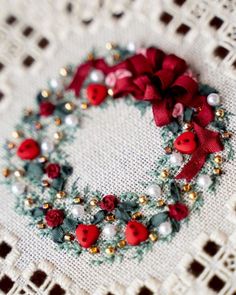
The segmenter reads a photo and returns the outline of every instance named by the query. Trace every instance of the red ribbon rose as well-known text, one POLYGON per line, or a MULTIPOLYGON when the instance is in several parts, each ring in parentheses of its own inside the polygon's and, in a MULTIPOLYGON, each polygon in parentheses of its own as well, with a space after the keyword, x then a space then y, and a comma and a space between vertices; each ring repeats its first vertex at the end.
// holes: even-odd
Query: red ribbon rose
POLYGON ((46 168, 46 172, 49 178, 50 178, 54 179, 59 177, 60 173, 60 165, 56 163, 50 163, 46 168))
POLYGON ((180 221, 186 218, 189 214, 189 210, 187 206, 185 204, 181 203, 175 203, 177 204, 172 204, 168 206, 169 210, 169 214, 170 218, 172 218, 177 221, 180 221))
POLYGON ((51 102, 46 101, 41 103, 40 104, 40 115, 43 116, 47 117, 48 116, 52 115, 55 109, 54 103, 53 105, 51 102))
POLYGON ((64 212, 62 210, 56 209, 52 209, 47 211, 46 216, 45 218, 48 226, 51 227, 56 227, 62 224, 64 219, 64 212))
POLYGON ((116 207, 118 203, 118 198, 117 200, 116 196, 112 195, 108 195, 104 196, 102 200, 99 205, 100 205, 100 208, 109 212, 113 211, 116 207))

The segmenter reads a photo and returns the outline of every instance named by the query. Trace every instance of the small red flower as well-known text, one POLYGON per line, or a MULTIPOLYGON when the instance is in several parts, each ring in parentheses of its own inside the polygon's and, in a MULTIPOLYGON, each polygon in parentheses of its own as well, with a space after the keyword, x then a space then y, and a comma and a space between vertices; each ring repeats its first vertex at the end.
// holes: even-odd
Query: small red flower
POLYGON ((118 200, 116 196, 112 195, 106 195, 106 197, 105 195, 100 203, 100 208, 109 212, 113 211, 116 207, 118 203, 118 200))
POLYGON ((38 142, 31 138, 27 138, 29 139, 25 139, 19 146, 17 150, 17 155, 23 160, 32 160, 39 156, 40 152, 40 148, 38 142))
POLYGON ((59 177, 60 175, 60 165, 56 163, 50 163, 46 168, 46 172, 49 178, 50 178, 54 179, 59 177))
POLYGON ((175 203, 177 204, 172 204, 168 206, 169 208, 169 216, 177 221, 180 221, 184 219, 189 215, 189 211, 188 207, 184 204, 180 203, 175 203))
POLYGON ((51 102, 49 102, 45 101, 47 102, 42 102, 40 105, 40 115, 43 116, 47 117, 48 116, 52 115, 55 109, 54 103, 53 105, 51 102))
POLYGON ((56 209, 52 209, 47 211, 46 216, 45 218, 48 226, 51 227, 56 227, 62 224, 64 219, 64 212, 62 210, 56 209))

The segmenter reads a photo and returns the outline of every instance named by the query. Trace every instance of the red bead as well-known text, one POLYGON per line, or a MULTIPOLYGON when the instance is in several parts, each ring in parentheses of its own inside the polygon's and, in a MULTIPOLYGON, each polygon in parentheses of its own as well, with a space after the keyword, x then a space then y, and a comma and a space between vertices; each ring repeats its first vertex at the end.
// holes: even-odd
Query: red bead
POLYGON ((18 148, 17 153, 18 157, 19 157, 23 160, 32 160, 39 156, 40 152, 40 148, 38 142, 33 139, 25 139, 20 145, 18 148))
POLYGON ((174 143, 174 146, 176 150, 183 154, 192 154, 195 150, 197 148, 197 144, 195 138, 195 136, 193 132, 184 132, 183 134, 179 135, 176 139, 174 143))
POLYGON ((94 84, 89 84, 87 88, 87 98, 92 105, 99 105, 104 101, 107 96, 107 90, 106 86, 99 84, 98 84, 92 83, 94 84))
POLYGON ((147 240, 149 234, 147 229, 142 223, 135 221, 129 221, 126 227, 125 232, 126 240, 128 244, 134 246, 138 245, 142 242, 146 240, 147 240))
POLYGON ((99 238, 100 232, 97 226, 95 225, 91 225, 79 224, 76 230, 76 236, 80 245, 84 248, 88 248, 95 244, 98 238, 99 238))

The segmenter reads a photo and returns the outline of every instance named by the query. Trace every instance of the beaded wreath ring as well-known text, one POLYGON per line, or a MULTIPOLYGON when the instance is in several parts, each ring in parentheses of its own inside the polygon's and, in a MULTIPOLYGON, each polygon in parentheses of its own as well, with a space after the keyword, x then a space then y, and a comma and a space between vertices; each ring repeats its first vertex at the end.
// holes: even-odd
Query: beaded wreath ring
POLYGON ((154 47, 131 50, 117 46, 110 46, 106 56, 101 58, 91 53, 79 67, 68 66, 60 70, 60 79, 49 80, 49 87, 39 92, 36 97, 37 105, 36 110, 25 110, 22 119, 13 133, 14 141, 8 140, 5 146, 6 167, 3 171, 4 181, 16 196, 16 211, 31 218, 30 225, 39 229, 40 234, 50 237, 61 249, 72 252, 78 256, 83 253, 93 254, 92 263, 99 264, 106 262, 121 261, 127 252, 133 251, 131 256, 140 260, 145 253, 152 248, 155 242, 170 241, 192 214, 203 205, 204 191, 214 192, 222 174, 222 163, 232 158, 234 153, 230 141, 231 133, 227 129, 230 115, 221 104, 221 98, 217 91, 211 87, 198 82, 184 60, 172 54, 168 54, 154 47), (163 156, 157 160, 156 167, 152 172, 153 182, 145 184, 144 189, 141 193, 127 192, 117 195, 112 192, 106 195, 98 191, 90 191, 88 186, 81 190, 73 170, 72 160, 65 152, 65 145, 73 142, 86 110, 92 107, 102 106, 109 101, 115 102, 117 98, 123 98, 128 104, 137 107, 143 114, 148 107, 153 109, 154 124, 161 129, 163 156), (73 176, 75 181, 72 186, 67 185, 67 180, 73 176), (54 129, 52 138, 49 134, 49 128, 54 129), (224 156, 219 153, 225 149, 224 156))

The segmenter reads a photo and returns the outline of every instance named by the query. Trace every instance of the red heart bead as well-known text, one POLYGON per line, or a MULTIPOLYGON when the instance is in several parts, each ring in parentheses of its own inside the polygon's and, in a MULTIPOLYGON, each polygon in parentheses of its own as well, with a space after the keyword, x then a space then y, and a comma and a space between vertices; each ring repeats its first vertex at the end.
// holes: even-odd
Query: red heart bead
POLYGON ((100 232, 97 226, 95 225, 91 225, 79 224, 76 230, 76 236, 80 245, 84 248, 88 248, 92 246, 97 240, 99 238, 100 232))
POLYGON ((94 84, 89 84, 87 88, 87 97, 89 101, 92 105, 98 105, 102 103, 105 99, 107 96, 107 90, 106 86, 99 84, 98 84, 92 83, 94 84))
POLYGON ((146 240, 147 240, 149 234, 147 229, 142 223, 135 221, 129 221, 126 227, 125 232, 126 240, 128 244, 134 246, 138 245, 142 242, 146 240))
POLYGON ((176 150, 177 150, 181 153, 186 154, 192 154, 195 150, 197 148, 197 144, 195 138, 195 136, 193 132, 184 132, 184 133, 178 136, 174 142, 174 146, 176 150))
POLYGON ((39 156, 40 152, 40 148, 38 142, 33 139, 25 139, 20 145, 17 150, 17 155, 23 160, 32 160, 39 156))

